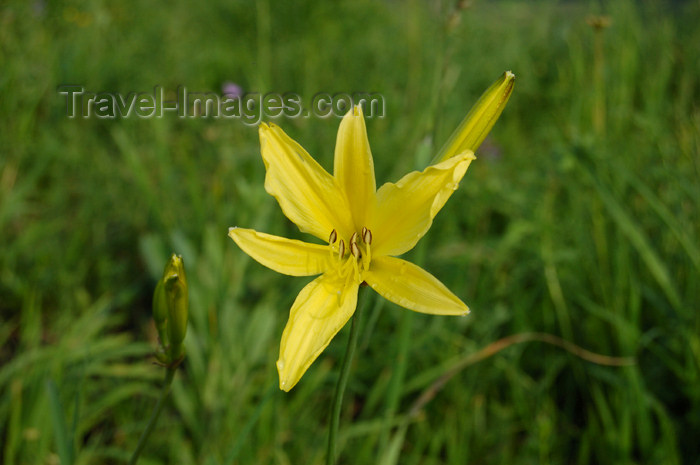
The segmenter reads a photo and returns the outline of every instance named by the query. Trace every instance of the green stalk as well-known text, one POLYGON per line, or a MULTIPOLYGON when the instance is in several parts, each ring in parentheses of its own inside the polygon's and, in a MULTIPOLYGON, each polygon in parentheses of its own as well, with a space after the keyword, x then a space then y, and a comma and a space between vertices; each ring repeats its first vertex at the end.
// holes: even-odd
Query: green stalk
MULTIPOLYGON (((413 324, 415 317, 415 313, 411 311, 402 311, 399 324, 397 349, 395 359, 396 362, 393 369, 386 396, 386 405, 384 421, 384 427, 379 439, 379 443, 380 451, 386 451, 390 444, 392 428, 404 389, 406 372, 410 354, 411 340, 413 324)), ((424 264, 426 259, 428 238, 424 237, 417 245, 414 251, 414 263, 420 266, 424 264)))
POLYGON ((129 465, 135 465, 149 437, 153 430, 164 405, 167 397, 169 393, 176 370, 176 366, 167 368, 164 384, 160 397, 152 413, 146 428, 142 434, 135 450, 129 462, 129 465))
POLYGON ((411 338, 414 319, 414 313, 409 311, 403 311, 400 317, 398 332, 398 341, 395 362, 386 397, 386 407, 384 419, 384 426, 379 440, 380 450, 385 451, 389 445, 392 427, 395 423, 395 418, 404 389, 405 379, 409 356, 411 338))
POLYGON ((357 343, 359 331, 358 330, 360 317, 364 306, 364 302, 365 286, 361 286, 358 298, 358 305, 353 317, 348 341, 344 358, 342 363, 340 375, 337 383, 332 407, 332 411, 329 426, 328 444, 326 461, 327 465, 335 465, 336 461, 336 446, 343 398, 349 375, 352 360, 357 343))

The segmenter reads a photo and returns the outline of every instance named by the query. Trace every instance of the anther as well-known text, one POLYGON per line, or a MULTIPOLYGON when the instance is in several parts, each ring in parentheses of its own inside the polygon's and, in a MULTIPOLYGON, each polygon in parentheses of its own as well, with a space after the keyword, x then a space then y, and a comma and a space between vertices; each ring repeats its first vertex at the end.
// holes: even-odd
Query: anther
POLYGON ((337 231, 334 229, 333 229, 330 234, 329 240, 329 244, 332 244, 336 242, 337 238, 337 231))
POLYGON ((371 245, 372 239, 372 234, 370 230, 365 227, 363 227, 362 232, 362 238, 364 242, 368 245, 371 245))
POLYGON ((359 259, 361 257, 361 253, 359 247, 358 247, 356 242, 351 242, 350 245, 350 250, 352 255, 357 259, 359 259))
POLYGON ((342 258, 344 256, 345 250, 345 244, 344 240, 341 239, 339 243, 338 252, 340 258, 342 258))
POLYGON ((350 243, 356 243, 357 241, 358 236, 357 232, 354 232, 352 236, 351 235, 350 243))

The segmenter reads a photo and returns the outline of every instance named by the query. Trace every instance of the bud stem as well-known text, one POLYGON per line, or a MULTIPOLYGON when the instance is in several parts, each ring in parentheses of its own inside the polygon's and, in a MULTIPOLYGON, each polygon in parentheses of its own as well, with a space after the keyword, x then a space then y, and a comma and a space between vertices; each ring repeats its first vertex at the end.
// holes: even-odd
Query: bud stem
POLYGON ((176 370, 177 365, 173 366, 168 366, 161 395, 152 413, 146 428, 142 434, 135 450, 129 462, 129 465, 135 465, 148 439, 154 428, 165 403, 165 400, 169 393, 176 370))

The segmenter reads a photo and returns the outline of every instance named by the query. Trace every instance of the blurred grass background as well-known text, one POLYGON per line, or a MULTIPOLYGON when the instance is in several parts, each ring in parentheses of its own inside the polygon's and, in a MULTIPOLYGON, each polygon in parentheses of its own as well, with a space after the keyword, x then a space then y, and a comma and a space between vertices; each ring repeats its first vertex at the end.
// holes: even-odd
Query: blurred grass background
MULTIPOLYGON (((469 318, 442 318, 412 314, 377 298, 365 317, 341 426, 341 463, 360 464, 700 463, 700 247, 698 237, 700 118, 700 6, 697 1, 523 2, 466 2, 460 13, 451 2, 302 1, 138 2, 7 0, 0 7, 0 458, 4 465, 125 463, 134 448, 159 391, 162 369, 152 364, 155 335, 150 318, 150 297, 170 251, 183 254, 190 284, 191 315, 186 358, 163 416, 139 463, 148 464, 323 464, 329 404, 348 327, 344 329, 289 395, 278 390, 274 363, 291 302, 306 281, 278 275, 249 260, 225 234, 235 224, 291 237, 302 237, 263 189, 264 171, 255 127, 225 119, 67 119, 58 84, 80 84, 90 91, 147 92, 157 85, 218 92, 225 81, 234 81, 250 92, 296 92, 307 98, 318 92, 380 91, 387 103, 386 118, 366 121, 380 184, 426 163, 485 88, 508 68, 517 75, 515 93, 459 188, 419 247, 424 265, 473 308, 469 318), (514 345, 461 371, 415 414, 407 415, 413 404, 436 379, 495 340, 524 332, 547 332, 596 353, 635 358, 633 367, 597 365, 555 346, 535 341, 514 345), (591 26, 591 15, 610 21, 606 28, 591 26)), ((338 119, 301 118, 276 121, 326 167, 330 169, 338 119)))

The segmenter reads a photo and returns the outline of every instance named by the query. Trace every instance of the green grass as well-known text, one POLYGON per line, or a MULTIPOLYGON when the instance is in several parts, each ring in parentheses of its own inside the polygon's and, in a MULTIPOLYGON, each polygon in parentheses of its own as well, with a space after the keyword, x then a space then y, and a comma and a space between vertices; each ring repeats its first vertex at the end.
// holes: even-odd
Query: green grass
MULTIPOLYGON (((450 7, 421 2, 240 2, 185 3, 28 2, 9 0, 0 6, 0 461, 5 465, 127 463, 159 393, 164 370, 152 363, 156 340, 149 309, 153 288, 171 251, 184 255, 190 287, 190 318, 186 359, 174 382, 172 394, 139 464, 323 464, 328 413, 349 327, 342 331, 289 395, 276 389, 275 359, 289 307, 306 280, 278 275, 253 262, 226 237, 227 227, 237 225, 302 239, 263 187, 264 172, 256 129, 233 119, 68 119, 57 85, 80 84, 93 91, 148 92, 156 85, 218 91, 225 80, 251 91, 296 92, 307 98, 318 92, 382 92, 387 102, 386 118, 366 120, 380 184, 428 161, 486 87, 508 68, 517 75, 515 94, 461 184, 413 255, 473 309, 468 319, 412 314, 378 297, 367 304, 341 421, 340 464, 697 464, 700 453, 700 220, 700 39, 698 2, 522 2, 475 2, 447 27, 450 7), (545 332, 598 354, 634 358, 633 366, 613 367, 596 364, 558 346, 535 341, 513 344, 477 363, 463 363, 492 343, 512 334, 545 332), (415 402, 442 376, 463 365, 427 404, 412 412, 415 402), (609 16, 611 27, 596 31, 585 22, 588 15, 609 16)), ((282 119, 275 121, 329 169, 339 119, 282 119)))

